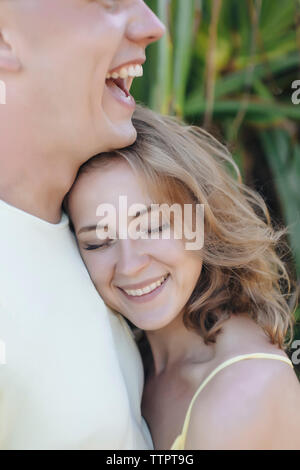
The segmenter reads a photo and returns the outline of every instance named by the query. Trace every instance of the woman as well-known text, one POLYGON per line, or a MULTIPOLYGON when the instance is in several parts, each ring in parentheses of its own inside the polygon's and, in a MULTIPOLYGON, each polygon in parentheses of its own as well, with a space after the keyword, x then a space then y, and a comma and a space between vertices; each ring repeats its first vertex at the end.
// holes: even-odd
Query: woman
POLYGON ((226 148, 206 132, 198 128, 181 124, 174 119, 161 116, 138 106, 133 121, 138 135, 136 143, 126 149, 94 157, 81 167, 78 177, 65 202, 65 207, 71 218, 81 254, 96 288, 104 300, 117 314, 121 314, 142 333, 140 344, 145 370, 145 385, 141 410, 150 428, 155 449, 281 449, 300 448, 300 401, 299 384, 285 350, 287 346, 287 333, 292 331, 292 315, 285 300, 290 288, 289 276, 277 252, 285 230, 277 230, 272 227, 268 210, 260 196, 242 184, 238 170, 226 148), (198 207, 204 207, 204 218, 196 227, 196 234, 203 229, 204 243, 196 249, 187 249, 187 231, 177 238, 176 214, 168 218, 167 210, 151 220, 153 203, 192 208, 193 217, 187 220, 182 216, 183 226, 194 230, 198 207), (135 227, 140 237, 129 236, 128 223, 135 227), (237 172, 237 182, 228 170, 228 164, 237 172), (124 196, 128 207, 135 209, 125 213, 124 196))

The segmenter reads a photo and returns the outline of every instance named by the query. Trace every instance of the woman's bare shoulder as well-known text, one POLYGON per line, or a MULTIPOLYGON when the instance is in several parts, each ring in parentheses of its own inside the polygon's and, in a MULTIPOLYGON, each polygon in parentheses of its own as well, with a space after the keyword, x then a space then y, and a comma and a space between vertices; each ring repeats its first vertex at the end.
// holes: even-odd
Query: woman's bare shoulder
MULTIPOLYGON (((218 372, 198 395, 193 405, 187 436, 186 449, 255 449, 300 448, 300 385, 294 370, 290 365, 281 360, 259 359, 244 360, 231 364, 218 372), (289 429, 288 436, 285 429, 289 429)), ((282 351, 280 355, 287 357, 282 351)))

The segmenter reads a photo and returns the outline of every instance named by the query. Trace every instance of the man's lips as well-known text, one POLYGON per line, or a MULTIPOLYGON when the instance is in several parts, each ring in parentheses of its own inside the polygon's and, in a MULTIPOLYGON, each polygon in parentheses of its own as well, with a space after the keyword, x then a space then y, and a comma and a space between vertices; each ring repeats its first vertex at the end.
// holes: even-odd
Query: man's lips
POLYGON ((118 86, 128 95, 133 82, 133 78, 140 77, 143 75, 143 70, 142 65, 146 62, 146 57, 142 55, 142 57, 135 59, 130 60, 109 70, 106 77, 106 81, 112 78, 117 86, 118 86))
POLYGON ((126 68, 131 65, 142 65, 145 63, 146 59, 146 58, 144 55, 143 57, 135 59, 130 60, 120 65, 119 65, 108 71, 108 73, 112 75, 114 72, 119 73, 122 68, 126 68))
POLYGON ((125 79, 119 78, 117 79, 110 79, 106 80, 107 85, 109 86, 109 83, 107 82, 112 82, 118 86, 126 95, 126 97, 130 96, 129 89, 127 88, 127 84, 125 79))
POLYGON ((132 111, 133 111, 136 105, 134 98, 132 97, 126 87, 124 79, 108 79, 110 80, 106 80, 106 86, 108 91, 111 95, 113 97, 121 104, 124 105, 132 111))
POLYGON ((141 64, 145 62, 145 58, 135 59, 137 60, 130 61, 112 69, 107 74, 105 83, 109 90, 114 96, 118 100, 122 103, 131 108, 135 108, 135 102, 134 98, 130 95, 130 89, 134 78, 143 76, 143 69, 141 64))

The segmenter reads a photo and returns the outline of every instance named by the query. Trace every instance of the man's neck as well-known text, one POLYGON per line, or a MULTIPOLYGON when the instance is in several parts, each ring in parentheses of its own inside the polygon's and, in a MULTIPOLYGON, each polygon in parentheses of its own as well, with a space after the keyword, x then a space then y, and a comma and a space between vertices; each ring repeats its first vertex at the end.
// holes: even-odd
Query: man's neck
POLYGON ((24 169, 20 168, 11 172, 9 168, 1 169, 1 175, 6 175, 2 182, 0 175, 0 199, 13 206, 50 223, 55 224, 60 222, 62 213, 61 208, 64 196, 70 188, 76 176, 77 168, 62 168, 62 164, 57 166, 53 172, 54 166, 52 164, 52 173, 50 168, 43 168, 41 171, 37 168, 30 172, 28 168, 24 169))
POLYGON ((15 189, 11 191, 6 191, 2 192, 0 189, 0 199, 9 204, 17 208, 34 216, 44 220, 50 223, 56 224, 60 222, 61 216, 61 204, 49 200, 48 208, 44 206, 39 202, 37 205, 35 198, 32 198, 33 194, 25 191, 19 191, 15 189))

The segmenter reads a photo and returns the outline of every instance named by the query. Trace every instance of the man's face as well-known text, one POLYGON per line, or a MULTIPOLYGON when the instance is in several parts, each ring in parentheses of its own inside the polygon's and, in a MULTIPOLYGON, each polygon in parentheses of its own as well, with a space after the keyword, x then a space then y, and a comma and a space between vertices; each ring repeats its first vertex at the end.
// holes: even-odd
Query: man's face
MULTIPOLYGON (((2 25, 3 37, 10 43, 22 66, 20 72, 8 75, 9 87, 7 101, 13 103, 15 114, 22 117, 25 131, 34 139, 38 146, 47 148, 51 146, 60 153, 69 154, 80 160, 102 151, 123 147, 133 142, 137 136, 131 122, 135 102, 111 80, 107 80, 108 73, 119 72, 124 64, 131 76, 141 70, 128 68, 130 64, 138 65, 144 63, 146 46, 163 35, 164 27, 142 0, 4 0, 4 21, 2 25)), ((130 89, 133 77, 128 77, 117 83, 123 88, 130 89)))

